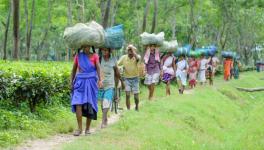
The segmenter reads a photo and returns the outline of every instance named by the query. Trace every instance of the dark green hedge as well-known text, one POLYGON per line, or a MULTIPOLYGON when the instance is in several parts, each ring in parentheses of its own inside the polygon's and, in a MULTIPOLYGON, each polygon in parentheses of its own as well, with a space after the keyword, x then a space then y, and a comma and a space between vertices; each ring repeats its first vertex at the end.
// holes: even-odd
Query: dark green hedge
POLYGON ((51 102, 51 97, 57 94, 62 97, 62 99, 67 101, 69 98, 69 73, 53 74, 47 71, 43 71, 39 70, 34 72, 28 71, 23 71, 14 73, 10 71, 0 71, 0 98, 1 102, 15 107, 20 107, 20 104, 27 103, 29 108, 30 108, 31 112, 35 111, 36 106, 42 103, 46 103, 46 104, 51 102))

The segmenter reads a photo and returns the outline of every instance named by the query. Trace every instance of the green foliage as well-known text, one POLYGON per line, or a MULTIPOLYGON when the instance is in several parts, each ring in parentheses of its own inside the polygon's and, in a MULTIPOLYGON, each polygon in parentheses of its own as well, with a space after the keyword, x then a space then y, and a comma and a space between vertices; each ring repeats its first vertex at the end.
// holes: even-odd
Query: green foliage
POLYGON ((0 109, 0 123, 1 121, 0 128, 0 147, 9 147, 17 144, 30 138, 42 138, 58 133, 65 133, 72 132, 74 127, 74 117, 68 109, 64 107, 60 106, 50 106, 47 108, 43 106, 37 108, 37 113, 33 114, 19 110, 13 111, 9 111, 4 109, 0 109))
POLYGON ((39 68, 35 70, 16 68, 19 70, 11 70, 15 68, 9 68, 7 67, 2 69, 5 71, 1 71, 0 76, 1 87, 0 100, 10 101, 10 104, 17 107, 24 103, 27 103, 29 107, 31 112, 34 112, 37 105, 51 103, 51 97, 55 96, 59 96, 64 99, 69 99, 69 72, 57 72, 58 70, 52 73, 50 68, 39 68))
MULTIPOLYGON (((194 20, 191 20, 190 13, 190 3, 186 0, 163 0, 158 2, 158 12, 156 32, 164 31, 167 40, 172 40, 173 28, 175 28, 176 38, 181 46, 189 42, 191 26, 191 22, 194 21, 194 32, 196 39, 196 46, 200 47, 211 44, 215 44, 219 47, 219 51, 230 49, 236 51, 240 54, 243 61, 247 64, 252 64, 251 59, 255 52, 251 50, 258 46, 263 47, 264 31, 264 21, 263 17, 264 9, 262 0, 207 0, 195 0, 194 9, 194 20)), ((35 17, 34 16, 33 26, 31 48, 31 59, 47 60, 52 58, 52 60, 65 60, 67 49, 62 37, 65 27, 69 26, 68 9, 67 1, 63 0, 51 0, 51 24, 48 28, 48 15, 49 9, 47 0, 36 0, 35 17), (39 46, 47 30, 49 31, 42 47, 39 46)), ((132 43, 138 47, 139 51, 142 51, 139 35, 141 34, 144 11, 147 1, 135 0, 112 0, 112 4, 110 10, 110 16, 108 24, 110 26, 118 24, 124 24, 126 43, 132 43)), ((85 18, 85 22, 92 20, 102 23, 104 12, 105 8, 101 8, 101 2, 107 3, 104 1, 85 0, 84 14, 85 18)), ((24 3, 20 2, 20 20, 21 60, 25 57, 26 35, 25 30, 25 16, 24 3)), ((0 21, 4 22, 0 24, 0 39, 3 39, 5 26, 2 24, 5 22, 9 6, 9 0, 2 0, 0 3, 0 21)), ((81 7, 77 5, 76 1, 72 1, 72 25, 79 22, 81 7)), ((146 31, 150 32, 154 10, 153 2, 151 0, 149 12, 147 18, 147 24, 146 31)), ((12 32, 12 27, 10 26, 7 49, 9 58, 11 58, 13 49, 12 32)), ((32 1, 28 0, 28 12, 31 12, 32 1)), ((262 57, 257 55, 254 60, 260 59, 262 57)), ((10 24, 12 26, 12 18, 10 24)))

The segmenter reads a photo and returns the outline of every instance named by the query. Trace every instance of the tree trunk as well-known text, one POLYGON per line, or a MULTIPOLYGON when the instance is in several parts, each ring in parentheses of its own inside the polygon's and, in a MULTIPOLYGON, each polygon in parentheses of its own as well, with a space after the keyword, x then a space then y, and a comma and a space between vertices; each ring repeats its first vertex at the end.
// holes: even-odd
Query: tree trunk
POLYGON ((145 32, 146 30, 147 17, 148 15, 150 4, 150 0, 148 0, 144 11, 143 22, 142 28, 142 32, 145 32))
POLYGON ((103 21, 105 13, 105 0, 101 0, 100 3, 101 17, 101 23, 103 23, 103 21))
POLYGON ((172 40, 176 40, 176 14, 175 16, 176 12, 176 8, 173 14, 172 25, 172 40))
POLYGON ((81 16, 82 20, 83 24, 86 20, 85 19, 85 4, 84 0, 82 0, 81 11, 80 9, 82 16, 81 14, 82 18, 81 16))
POLYGON ((26 60, 29 60, 30 58, 30 54, 31 38, 33 26, 33 22, 35 14, 35 0, 32 1, 31 15, 30 20, 30 26, 29 24, 28 15, 27 0, 24 0, 25 11, 26 21, 26 60))
MULTIPOLYGON (((67 12, 68 19, 67 22, 68 26, 71 26, 72 24, 72 0, 67 0, 68 11, 67 12)), ((70 48, 66 48, 66 56, 65 60, 68 61, 69 61, 71 56, 70 55, 70 48)))
POLYGON ((111 0, 108 0, 107 2, 107 6, 104 17, 103 22, 103 24, 102 24, 104 28, 107 28, 108 24, 109 15, 111 6, 111 0))
POLYGON ((28 53, 29 49, 28 44, 28 36, 29 30, 28 32, 29 27, 28 14, 28 4, 27 0, 24 0, 24 6, 25 16, 26 30, 26 60, 29 60, 29 54, 28 53))
MULTIPOLYGON (((137 26, 136 31, 137 29, 137 35, 140 35, 141 29, 140 30, 141 24, 139 11, 136 11, 136 15, 137 19, 136 18, 137 22, 137 26)), ((139 6, 139 4, 138 0, 135 0, 135 10, 137 10, 139 6)), ((139 44, 137 41, 137 46, 138 48, 139 44)))
POLYGON ((115 5, 112 12, 112 16, 111 14, 112 18, 111 16, 111 21, 110 25, 113 26, 114 26, 115 22, 115 19, 118 7, 119 3, 118 5, 118 1, 116 1, 115 5))
POLYGON ((68 26, 71 26, 72 24, 72 0, 67 0, 68 12, 67 10, 68 22, 68 26))
POLYGON ((76 0, 76 5, 77 5, 76 9, 77 7, 77 12, 78 20, 79 22, 83 22, 83 24, 85 20, 84 19, 84 0, 82 0, 82 6, 79 2, 79 0, 76 0))
POLYGON ((226 49, 225 48, 228 36, 228 32, 226 31, 227 27, 227 25, 224 21, 222 28, 222 31, 221 31, 219 39, 221 51, 222 50, 226 49))
POLYGON ((20 42, 19 33, 19 0, 13 0, 13 30, 14 46, 13 59, 17 60, 18 58, 18 53, 20 48, 19 46, 20 42))
POLYGON ((189 0, 190 6, 190 20, 191 26, 189 38, 189 43, 191 44, 192 48, 195 48, 196 42, 195 28, 196 24, 195 26, 194 10, 194 0, 189 0))
POLYGON ((154 0, 154 13, 152 23, 151 33, 154 33, 155 31, 156 26, 157 22, 157 18, 158 8, 158 4, 157 0, 154 0))
POLYGON ((51 24, 51 16, 52 18, 51 14, 51 10, 52 6, 51 7, 52 3, 51 0, 48 0, 48 16, 47 27, 44 32, 43 38, 42 39, 35 50, 37 55, 37 60, 40 60, 40 50, 42 50, 43 46, 48 35, 48 32, 50 28, 51 24))
POLYGON ((11 14, 12 4, 10 1, 9 6, 10 4, 8 14, 6 21, 5 28, 5 33, 3 47, 3 55, 4 53, 3 58, 5 61, 7 58, 7 54, 6 50, 7 44, 8 35, 9 27, 11 14))

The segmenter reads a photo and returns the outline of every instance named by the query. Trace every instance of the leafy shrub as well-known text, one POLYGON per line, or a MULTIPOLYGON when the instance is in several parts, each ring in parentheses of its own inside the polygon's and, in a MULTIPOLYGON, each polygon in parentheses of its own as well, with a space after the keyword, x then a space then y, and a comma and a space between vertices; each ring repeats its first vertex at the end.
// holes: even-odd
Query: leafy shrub
POLYGON ((29 108, 31 112, 35 112, 36 106, 42 103, 46 104, 51 103, 51 98, 54 96, 58 96, 62 99, 66 100, 69 99, 69 72, 64 71, 60 70, 58 73, 56 69, 51 69, 52 71, 48 70, 51 68, 44 68, 38 67, 40 68, 31 69, 33 68, 27 70, 22 68, 21 70, 12 68, 5 69, 1 69, 0 76, 0 99, 1 101, 16 107, 20 107, 20 104, 27 103, 29 108))

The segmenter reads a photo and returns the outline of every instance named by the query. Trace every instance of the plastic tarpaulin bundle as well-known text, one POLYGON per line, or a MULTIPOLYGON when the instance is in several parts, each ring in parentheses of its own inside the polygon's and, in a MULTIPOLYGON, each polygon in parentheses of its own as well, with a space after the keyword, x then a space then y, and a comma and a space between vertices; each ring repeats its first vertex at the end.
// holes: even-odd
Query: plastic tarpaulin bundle
POLYGON ((198 57, 202 54, 201 53, 200 51, 190 51, 189 55, 187 56, 192 57, 198 57))
POLYGON ((177 40, 172 40, 174 41, 164 41, 162 46, 160 50, 163 52, 174 51, 176 51, 178 46, 178 44, 177 40))
POLYGON ((221 55, 222 53, 222 57, 227 58, 235 58, 236 56, 236 52, 228 51, 222 51, 221 55))
POLYGON ((186 46, 178 48, 176 52, 175 51, 175 56, 189 56, 190 51, 190 47, 189 46, 186 46))
POLYGON ((256 61, 256 64, 263 65, 264 65, 264 61, 256 61))
POLYGON ((195 49, 195 51, 199 51, 202 55, 207 56, 214 56, 217 51, 213 49, 205 48, 197 48, 199 49, 195 49))
POLYGON ((105 45, 103 45, 107 48, 118 49, 122 48, 122 47, 124 43, 124 36, 123 25, 119 25, 117 26, 116 26, 106 29, 105 34, 106 38, 105 41, 105 45))
POLYGON ((205 48, 211 50, 209 51, 217 52, 217 47, 214 45, 208 45, 210 46, 206 46, 205 48))
POLYGON ((83 45, 88 45, 98 47, 103 46, 105 42, 105 32, 102 26, 94 21, 92 21, 90 22, 85 24, 83 23, 78 23, 72 27, 68 27, 65 29, 63 38, 64 38, 67 44, 70 48, 79 48, 83 45))
POLYGON ((143 45, 149 45, 154 44, 160 46, 163 44, 164 38, 164 32, 161 32, 157 34, 152 33, 154 34, 152 34, 145 32, 140 35, 141 39, 143 45))

